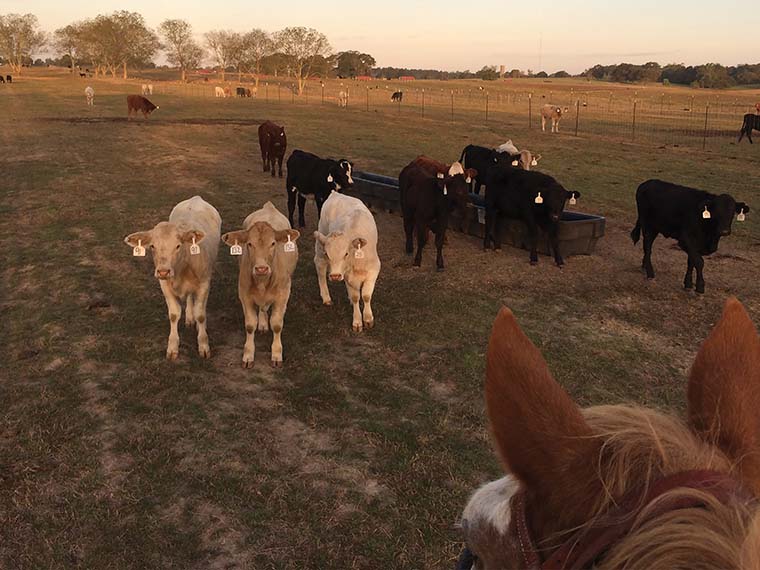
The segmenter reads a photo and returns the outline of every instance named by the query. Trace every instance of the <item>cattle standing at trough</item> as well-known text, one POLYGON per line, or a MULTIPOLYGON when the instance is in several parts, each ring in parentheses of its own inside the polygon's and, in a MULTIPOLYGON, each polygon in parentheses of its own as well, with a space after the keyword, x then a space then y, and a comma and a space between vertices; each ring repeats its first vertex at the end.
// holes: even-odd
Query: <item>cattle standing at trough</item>
POLYGON ((95 93, 93 88, 91 86, 87 86, 84 91, 86 98, 87 106, 93 106, 94 104, 94 97, 95 93))
POLYGON ((487 352, 485 398, 495 448, 505 468, 506 476, 483 485, 472 495, 462 515, 461 525, 467 546, 457 568, 461 570, 550 569, 642 570, 657 569, 747 570, 760 568, 760 422, 760 338, 747 312, 734 297, 726 302, 722 317, 700 349, 690 370, 687 393, 687 419, 633 405, 604 405, 581 409, 552 375, 540 352, 522 331, 513 313, 504 307, 494 321, 487 352))
POLYGON ((128 113, 128 119, 131 119, 133 112, 136 114, 141 111, 145 119, 155 110, 159 109, 159 106, 155 105, 145 97, 138 95, 127 95, 128 113))
POLYGON ((332 191, 339 191, 353 186, 352 170, 353 164, 345 159, 336 160, 330 159, 323 159, 311 153, 295 149, 287 160, 287 169, 286 188, 288 195, 288 212, 289 222, 293 225, 293 215, 297 198, 299 213, 299 227, 305 227, 304 211, 307 195, 313 195, 316 203, 319 217, 321 213, 322 206, 332 191))
POLYGON ((643 256, 642 265, 649 279, 656 277, 651 261, 652 244, 659 234, 677 240, 680 248, 688 254, 687 270, 684 280, 684 287, 690 290, 693 286, 693 269, 697 272, 696 293, 704 293, 705 287, 703 276, 704 257, 717 251, 720 238, 730 235, 734 215, 738 215, 737 219, 742 222, 749 208, 744 202, 737 202, 728 194, 715 195, 707 192, 658 180, 648 180, 638 187, 636 195, 638 219, 630 235, 635 245, 643 233, 643 256))
POLYGON ((485 197, 485 222, 484 247, 486 251, 492 242, 494 250, 501 250, 500 220, 504 218, 521 220, 526 224, 531 265, 538 263, 537 249, 539 229, 544 230, 548 235, 550 245, 553 252, 556 265, 562 267, 564 262, 558 248, 558 226, 565 204, 569 199, 573 204, 581 195, 576 191, 568 191, 551 176, 535 171, 527 171, 516 168, 493 171, 486 188, 485 197))
POLYGON ((744 116, 742 128, 739 137, 738 142, 741 142, 742 138, 746 135, 750 143, 753 144, 751 135, 753 130, 757 130, 760 131, 760 115, 748 113, 744 116))
POLYGON ((510 139, 506 142, 495 149, 498 153, 505 153, 509 155, 512 160, 512 166, 518 166, 526 170, 531 170, 531 168, 537 166, 542 157, 540 154, 534 154, 528 150, 519 151, 510 139))
POLYGON ((287 139, 284 127, 278 125, 271 121, 266 121, 260 125, 258 130, 259 140, 264 172, 269 172, 271 168, 271 176, 275 177, 275 161, 278 161, 279 173, 279 177, 282 178, 282 164, 287 145, 287 139))
POLYGON ((397 101, 398 103, 402 102, 403 96, 403 92, 401 91, 397 91, 393 93, 391 97, 391 101, 393 102, 397 101))
POLYGON ((467 145, 463 150, 460 157, 460 162, 464 167, 473 169, 477 171, 477 176, 473 177, 473 192, 479 194, 482 186, 487 185, 487 181, 492 171, 502 168, 512 168, 512 164, 516 161, 519 161, 519 154, 514 155, 481 146, 471 145, 467 145))
POLYGON ((400 202, 403 215, 406 241, 405 250, 407 254, 413 253, 413 233, 417 234, 417 250, 413 264, 416 268, 421 265, 423 248, 426 244, 429 230, 433 230, 437 252, 436 265, 438 271, 445 269, 442 251, 450 213, 454 208, 465 209, 468 202, 468 191, 472 176, 478 173, 472 170, 466 171, 458 161, 447 167, 439 162, 424 156, 420 156, 405 167, 399 175, 400 202))
POLYGON ((354 331, 359 332, 364 328, 371 329, 374 325, 374 317, 371 305, 372 296, 381 266, 377 251, 378 233, 373 215, 360 199, 333 192, 325 202, 315 236, 315 251, 314 260, 323 304, 331 306, 332 302, 326 278, 329 273, 330 281, 344 281, 353 310, 352 327, 354 331), (360 306, 360 299, 363 304, 363 310, 360 306))
POLYGON ((123 240, 133 248, 133 256, 144 257, 147 247, 151 250, 155 267, 154 274, 158 280, 166 301, 170 323, 170 331, 166 353, 167 360, 178 359, 179 349, 178 323, 182 312, 181 301, 186 299, 185 326, 197 326, 198 352, 203 359, 211 356, 206 326, 206 307, 213 269, 219 246, 221 219, 216 209, 199 196, 194 197, 179 203, 174 207, 167 222, 160 222, 151 230, 132 233, 123 240))
POLYGON ((231 248, 231 255, 240 255, 238 285, 238 293, 245 319, 246 335, 242 363, 245 368, 253 367, 255 351, 254 335, 256 331, 272 330, 271 363, 273 367, 281 367, 283 362, 283 350, 281 336, 285 314, 291 290, 291 281, 298 259, 297 240, 301 234, 296 230, 292 229, 284 215, 278 211, 270 201, 260 209, 250 214, 244 221, 244 229, 223 234, 222 239, 231 248))
POLYGON ((568 108, 566 106, 564 109, 557 105, 545 104, 541 109, 541 115, 542 131, 545 132, 546 128, 546 122, 550 120, 551 122, 551 133, 559 133, 559 123, 563 114, 568 112, 568 108))

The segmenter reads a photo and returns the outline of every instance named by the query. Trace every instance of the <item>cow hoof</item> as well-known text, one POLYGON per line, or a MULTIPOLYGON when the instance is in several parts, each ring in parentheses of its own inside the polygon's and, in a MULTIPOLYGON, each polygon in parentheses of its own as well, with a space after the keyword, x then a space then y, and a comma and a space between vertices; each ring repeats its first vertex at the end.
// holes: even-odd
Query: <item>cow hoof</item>
POLYGON ((199 356, 202 358, 207 359, 211 357, 211 352, 209 347, 202 347, 204 348, 199 348, 199 356))
POLYGON ((364 321, 364 327, 367 329, 372 329, 374 326, 374 321, 364 321))
POLYGON ((699 294, 704 294, 705 292, 704 286, 700 287, 701 286, 697 286, 696 289, 696 293, 699 294))
POLYGON ((332 302, 329 298, 327 301, 323 300, 323 305, 326 306, 332 306, 332 302))
POLYGON ((254 364, 254 361, 252 360, 248 360, 250 361, 243 360, 242 365, 243 368, 245 369, 249 369, 253 368, 254 364))
POLYGON ((166 356, 167 360, 173 361, 177 360, 179 355, 177 351, 167 351, 166 356))
POLYGON ((352 327, 353 331, 359 333, 357 332, 362 332, 362 324, 360 323, 356 323, 352 325, 352 327))
POLYGON ((436 270, 438 272, 442 272, 444 271, 444 267, 440 266, 441 267, 437 267, 436 270))
POLYGON ((693 284, 691 283, 685 283, 684 285, 684 289, 689 290, 693 288, 693 284))
POLYGON ((535 260, 530 260, 530 264, 531 266, 535 266, 539 263, 538 262, 537 260, 533 261, 535 260))
POLYGON ((283 363, 282 361, 272 360, 271 363, 272 368, 274 368, 278 369, 283 367, 283 363))

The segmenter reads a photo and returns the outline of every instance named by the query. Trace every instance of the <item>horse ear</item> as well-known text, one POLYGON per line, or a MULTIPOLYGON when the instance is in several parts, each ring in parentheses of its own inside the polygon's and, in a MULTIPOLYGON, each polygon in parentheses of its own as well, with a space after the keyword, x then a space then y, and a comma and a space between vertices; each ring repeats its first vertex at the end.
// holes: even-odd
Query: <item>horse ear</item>
POLYGON ((760 403, 760 338, 747 312, 739 301, 732 297, 725 304, 722 316, 700 349, 691 370, 688 391, 688 417, 692 429, 704 439, 718 447, 733 460, 743 481, 756 495, 760 495, 760 403))
POLYGON ((520 480, 535 499, 533 519, 537 528, 570 528, 586 520, 594 497, 602 490, 597 471, 600 444, 575 403, 553 378, 540 352, 522 331, 510 309, 502 308, 493 325, 487 356, 486 403, 497 450, 507 470, 520 480))

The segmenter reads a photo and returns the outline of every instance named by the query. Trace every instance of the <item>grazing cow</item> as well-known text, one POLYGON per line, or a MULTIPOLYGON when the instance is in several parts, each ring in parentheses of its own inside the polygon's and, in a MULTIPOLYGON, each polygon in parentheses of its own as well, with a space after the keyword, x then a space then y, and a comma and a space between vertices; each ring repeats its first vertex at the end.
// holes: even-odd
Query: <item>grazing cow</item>
POLYGON ((12 83, 13 81, 12 75, 8 74, 7 76, 6 74, 6 82, 8 83, 12 83))
POLYGON ((458 570, 551 569, 656 569, 747 570, 760 568, 760 421, 760 338, 746 310, 736 298, 728 299, 721 317, 695 356, 688 378, 686 418, 636 405, 603 405, 581 409, 553 376, 541 353, 524 333, 510 310, 502 307, 493 325, 486 357, 485 401, 494 444, 507 476, 481 486, 471 497, 460 519, 466 545, 458 570))
POLYGON ((178 323, 182 310, 180 302, 186 298, 185 317, 185 326, 197 325, 197 338, 199 355, 204 358, 211 357, 206 326, 206 307, 213 269, 219 246, 221 219, 217 210, 198 195, 177 204, 173 209, 167 222, 160 222, 151 230, 132 233, 123 240, 133 248, 133 256, 144 256, 147 248, 151 250, 155 266, 154 275, 158 279, 167 304, 170 323, 170 331, 166 353, 167 360, 178 359, 179 349, 178 323))
POLYGON ((287 139, 284 127, 278 125, 271 121, 266 121, 260 125, 258 130, 259 140, 264 172, 269 172, 271 168, 271 176, 275 177, 275 161, 278 161, 279 173, 279 177, 282 178, 282 164, 287 145, 287 139))
POLYGON ((756 114, 760 114, 760 102, 759 102, 755 104, 755 110, 756 114))
POLYGON ((414 267, 420 267, 423 249, 427 241, 428 230, 432 230, 436 237, 435 242, 437 251, 436 266, 438 271, 444 270, 444 262, 442 252, 450 213, 454 208, 465 209, 468 201, 469 178, 478 173, 472 170, 465 171, 459 162, 453 163, 445 172, 441 172, 441 164, 427 157, 420 156, 405 167, 399 175, 400 200, 403 216, 406 241, 405 250, 407 254, 413 253, 413 234, 417 233, 417 251, 413 263, 414 267))
POLYGON ((359 332, 364 328, 371 329, 374 325, 374 319, 371 303, 373 293, 381 265, 377 250, 378 235, 374 217, 362 201, 357 198, 334 192, 325 200, 317 231, 314 232, 315 240, 315 252, 314 259, 323 305, 332 305, 326 274, 331 281, 344 281, 353 308, 352 327, 354 331, 359 332), (363 303, 363 310, 360 310, 360 298, 363 303))
POLYGON ((545 129, 547 120, 551 120, 551 133, 559 133, 559 123, 563 114, 568 112, 568 108, 566 106, 564 109, 557 105, 545 104, 541 109, 541 115, 542 131, 545 132, 545 129))
POLYGON ((299 150, 294 150, 287 161, 287 170, 286 189, 288 193, 288 212, 289 222, 293 225, 293 216, 297 197, 299 213, 299 227, 305 227, 304 209, 307 195, 313 195, 316 203, 319 217, 321 213, 322 206, 332 191, 339 191, 353 186, 352 172, 353 164, 345 159, 336 160, 330 159, 323 159, 313 154, 299 150))
POLYGON ((273 367, 281 367, 283 362, 283 352, 281 336, 285 314, 291 290, 291 279, 298 260, 298 250, 296 242, 301 233, 292 229, 286 218, 271 202, 267 202, 263 207, 247 216, 244 222, 244 229, 223 234, 222 240, 231 247, 232 255, 240 255, 238 285, 238 294, 243 309, 246 331, 242 362, 244 369, 253 367, 255 349, 254 332, 272 330, 271 363, 273 367), (239 247, 238 252, 233 251, 239 247))
POLYGON ((146 119, 153 111, 159 109, 159 106, 155 105, 146 98, 140 95, 127 95, 128 111, 128 119, 131 119, 133 113, 141 112, 146 119))
POLYGON ((338 101, 339 107, 347 107, 348 100, 348 96, 347 92, 343 91, 340 91, 338 97, 338 101))
POLYGON ((759 115, 749 113, 744 115, 743 124, 740 133, 738 141, 740 143, 745 134, 752 145, 753 143, 751 136, 752 131, 756 130, 760 131, 760 115, 759 115))
POLYGON ((84 91, 84 92, 86 96, 86 101, 88 106, 93 106, 94 104, 94 97, 95 93, 93 88, 91 86, 87 86, 84 91))
POLYGON ((742 221, 750 208, 743 202, 737 202, 728 194, 715 195, 707 192, 658 180, 648 180, 638 187, 636 195, 638 219, 630 235, 635 245, 643 232, 643 255, 642 266, 646 272, 647 278, 652 279, 655 275, 651 261, 652 245, 658 234, 677 240, 680 248, 688 254, 687 270, 684 280, 684 287, 690 290, 693 286, 692 275, 695 268, 697 274, 696 293, 704 293, 705 283, 703 277, 704 257, 717 251, 721 237, 730 235, 734 215, 738 214, 737 220, 742 221))
POLYGON ((153 94, 153 88, 152 84, 142 84, 141 93, 144 96, 153 94))
POLYGON ((220 87, 221 86, 216 86, 214 90, 215 96, 217 98, 222 98, 226 97, 224 88, 220 87))
POLYGON ((83 72, 79 72, 80 79, 81 78, 86 78, 87 76, 87 74, 83 72))
POLYGON ((246 97, 246 89, 242 87, 237 87, 236 90, 236 96, 239 97, 243 98, 246 97))
POLYGON ((540 154, 534 155, 531 151, 527 150, 520 151, 512 142, 513 141, 509 140, 495 149, 499 153, 508 153, 512 159, 512 166, 519 166, 525 170, 529 170, 533 167, 537 166, 542 157, 540 154))
POLYGON ((232 96, 231 88, 227 87, 225 87, 224 90, 224 95, 227 99, 228 98, 232 96))
POLYGON ((246 88, 245 91, 245 95, 247 98, 251 98, 256 93, 256 89, 254 86, 253 90, 249 88, 246 88))
POLYGON ((391 99, 392 103, 394 101, 402 102, 403 96, 403 92, 401 91, 397 91, 392 94, 391 99))
POLYGON ((486 185, 492 170, 504 168, 511 168, 514 161, 520 158, 519 154, 512 155, 506 152, 498 152, 494 149, 473 145, 468 145, 463 149, 459 160, 463 167, 476 169, 478 175, 473 178, 473 192, 479 194, 482 185, 486 185))
POLYGON ((527 171, 516 168, 493 171, 486 188, 485 195, 486 223, 484 241, 484 251, 492 242, 494 250, 501 250, 500 222, 502 218, 522 220, 526 224, 531 266, 538 263, 537 247, 540 228, 548 234, 556 265, 561 268, 564 263, 558 247, 558 224, 567 200, 573 203, 581 196, 578 191, 568 191, 551 176, 535 171, 527 171))
POLYGON ((0 75, 0 83, 6 84, 5 83, 5 82, 4 78, 0 75))

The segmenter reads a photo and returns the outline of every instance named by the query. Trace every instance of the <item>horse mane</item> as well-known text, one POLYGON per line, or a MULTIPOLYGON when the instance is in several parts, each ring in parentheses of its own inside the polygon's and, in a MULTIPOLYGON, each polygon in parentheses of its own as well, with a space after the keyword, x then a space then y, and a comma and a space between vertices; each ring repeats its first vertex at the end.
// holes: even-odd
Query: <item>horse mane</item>
MULTIPOLYGON (((596 567, 600 570, 627 568, 631 570, 662 569, 737 568, 744 570, 760 570, 760 500, 749 504, 739 499, 724 504, 709 493, 693 489, 674 489, 642 508, 637 514, 631 532, 613 545, 596 567), (672 510, 652 516, 658 501, 669 500, 676 497, 698 497, 705 508, 672 510)), ((718 448, 703 441, 679 417, 643 407, 623 405, 605 405, 586 408, 581 412, 601 444, 597 469, 598 475, 604 489, 592 507, 592 518, 581 527, 570 529, 546 538, 540 545, 546 549, 568 540, 568 534, 593 528, 596 521, 617 504, 615 499, 640 486, 646 489, 660 478, 691 470, 713 470, 731 475, 736 472, 736 465, 718 448)))

